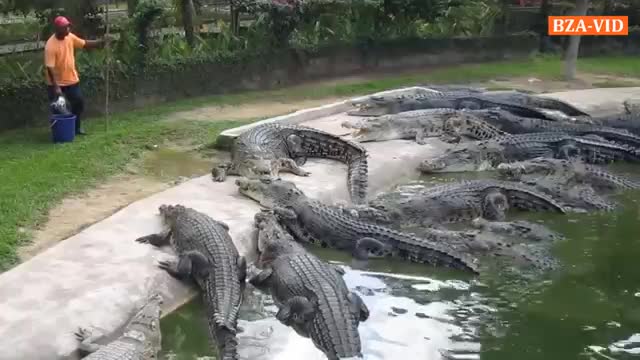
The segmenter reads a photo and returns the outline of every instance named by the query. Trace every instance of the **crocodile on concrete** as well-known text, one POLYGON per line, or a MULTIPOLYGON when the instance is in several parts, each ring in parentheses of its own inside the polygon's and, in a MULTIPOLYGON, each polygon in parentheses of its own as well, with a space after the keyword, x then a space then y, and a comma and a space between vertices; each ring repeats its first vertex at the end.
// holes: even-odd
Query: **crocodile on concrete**
POLYGON ((634 134, 622 129, 598 125, 573 123, 554 121, 536 118, 523 117, 515 115, 507 111, 499 109, 487 109, 483 110, 471 110, 470 112, 497 128, 510 134, 536 133, 545 132, 555 132, 582 136, 592 134, 603 138, 609 141, 625 144, 636 147, 640 147, 640 136, 634 134))
POLYGON ((559 133, 532 133, 501 136, 492 139, 458 144, 452 148, 448 149, 442 154, 431 159, 424 160, 417 169, 424 173, 441 173, 448 172, 481 171, 495 169, 499 164, 532 159, 538 157, 563 158, 565 159, 578 158, 587 163, 607 163, 615 161, 623 161, 636 162, 640 161, 640 152, 636 149, 627 145, 608 142, 586 137, 582 137, 559 133))
POLYGON ((341 276, 345 273, 341 268, 329 264, 310 253, 284 229, 272 211, 263 211, 255 215, 255 225, 257 229, 259 254, 258 265, 259 270, 250 271, 249 282, 256 287, 272 295, 278 308, 276 318, 285 325, 292 327, 299 335, 311 339, 315 346, 323 352, 329 360, 348 359, 363 359, 361 349, 361 341, 358 329, 359 323, 368 320, 369 310, 361 298, 355 293, 350 291, 341 276))
POLYGON ((371 222, 380 224, 389 223, 402 227, 409 226, 429 226, 473 220, 478 217, 493 220, 505 220, 508 209, 513 208, 525 211, 548 211, 560 213, 565 213, 562 205, 551 197, 529 186, 511 182, 497 180, 483 179, 458 181, 429 187, 415 184, 400 186, 391 191, 380 194, 374 199, 369 202, 368 207, 360 206, 353 208, 358 218, 371 222))
POLYGON ((140 309, 125 326, 123 334, 119 337, 106 345, 99 345, 96 341, 104 335, 99 332, 80 327, 76 335, 77 339, 80 341, 79 350, 88 355, 82 358, 88 360, 153 360, 158 359, 158 354, 161 349, 161 331, 160 326, 161 306, 163 299, 160 294, 153 294, 146 301, 140 309))
POLYGON ((348 115, 357 116, 378 116, 416 110, 441 108, 464 109, 477 109, 500 108, 513 112, 515 114, 522 116, 543 118, 551 120, 554 119, 542 111, 529 107, 488 98, 484 93, 480 94, 464 91, 437 92, 408 95, 393 95, 371 96, 361 101, 352 103, 358 109, 347 112, 348 115))
POLYGON ((158 266, 179 280, 195 280, 202 293, 208 322, 211 341, 216 344, 218 355, 217 360, 238 360, 237 322, 239 309, 242 301, 246 277, 246 261, 239 254, 228 232, 228 225, 194 209, 178 205, 163 205, 158 209, 167 229, 160 233, 139 237, 136 241, 160 247, 170 245, 177 254, 177 261, 160 261, 158 266))
POLYGON ((468 112, 454 109, 445 108, 443 109, 432 109, 418 110, 366 118, 358 117, 345 120, 341 125, 352 130, 353 139, 359 142, 384 141, 399 139, 413 139, 419 144, 426 144, 427 138, 436 137, 448 142, 457 141, 462 137, 478 140, 487 139, 507 134, 468 112))
POLYGON ((599 191, 606 191, 640 189, 640 183, 622 176, 614 174, 601 167, 587 164, 580 161, 539 157, 529 160, 508 163, 504 163, 497 166, 497 170, 501 177, 513 181, 518 181, 522 180, 523 176, 546 176, 565 177, 567 185, 570 186, 577 184, 587 184, 599 191))
POLYGON ((528 107, 558 111, 572 117, 590 117, 591 115, 566 102, 560 100, 547 97, 529 94, 515 90, 513 91, 507 91, 485 92, 483 96, 490 99, 528 107))
POLYGON ((212 174, 215 181, 224 181, 227 175, 237 175, 245 177, 278 176, 280 171, 287 171, 300 176, 307 176, 311 174, 301 168, 308 158, 321 158, 337 160, 347 164, 348 168, 347 184, 351 199, 355 203, 361 203, 366 200, 368 184, 368 174, 367 151, 360 145, 355 142, 342 139, 338 136, 319 130, 304 126, 273 124, 261 124, 241 134, 234 142, 231 155, 231 162, 218 165, 212 169, 212 174))
POLYGON ((282 222, 298 241, 316 244, 324 247, 328 246, 340 250, 348 250, 356 256, 366 250, 366 255, 380 257, 391 256, 414 262, 457 269, 477 273, 474 261, 450 248, 447 244, 457 237, 462 238, 471 236, 464 232, 426 231, 425 236, 421 238, 385 227, 361 221, 351 216, 346 215, 334 206, 326 205, 319 201, 308 197, 292 182, 273 178, 260 178, 256 179, 240 178, 236 180, 240 193, 258 202, 263 206, 274 210, 282 222))
POLYGON ((640 135, 640 114, 636 113, 629 114, 627 113, 620 113, 618 114, 602 116, 597 116, 592 118, 593 123, 604 126, 622 129, 626 130, 636 135, 640 135))

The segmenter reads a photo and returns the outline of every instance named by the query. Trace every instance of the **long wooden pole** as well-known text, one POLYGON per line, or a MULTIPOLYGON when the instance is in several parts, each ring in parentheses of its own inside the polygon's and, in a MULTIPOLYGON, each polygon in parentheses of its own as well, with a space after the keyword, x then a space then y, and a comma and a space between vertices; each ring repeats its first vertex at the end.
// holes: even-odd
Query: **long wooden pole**
POLYGON ((110 49, 110 41, 108 37, 110 33, 109 12, 109 4, 111 0, 106 0, 106 13, 105 17, 106 27, 106 56, 106 67, 105 82, 106 80, 105 89, 105 120, 106 130, 109 131, 109 109, 110 87, 110 62, 111 58, 110 49))

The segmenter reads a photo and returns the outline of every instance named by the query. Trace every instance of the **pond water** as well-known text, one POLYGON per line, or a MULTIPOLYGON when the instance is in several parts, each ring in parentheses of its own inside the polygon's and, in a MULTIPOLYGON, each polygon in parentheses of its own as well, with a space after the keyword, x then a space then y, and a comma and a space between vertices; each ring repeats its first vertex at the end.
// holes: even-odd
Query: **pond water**
MULTIPOLYGON (((371 311, 371 317, 359 326, 365 358, 371 360, 385 359, 528 360, 551 359, 640 359, 640 207, 636 201, 640 194, 629 193, 619 197, 623 209, 614 213, 572 214, 561 216, 546 214, 527 214, 526 219, 542 222, 567 238, 556 245, 552 252, 565 264, 561 269, 532 277, 510 271, 491 271, 474 279, 456 272, 391 261, 371 260, 366 271, 351 269, 349 255, 329 250, 310 248, 321 257, 346 268, 345 281, 350 288, 359 293, 371 311)), ((277 310, 269 298, 249 287, 241 315, 240 354, 243 359, 314 360, 326 359, 312 344, 275 320, 274 315, 277 310)), ((209 348, 205 319, 200 302, 196 300, 163 319, 163 358, 176 360, 215 359, 209 348)), ((486 176, 478 174, 465 174, 454 178, 486 176)), ((523 218, 522 212, 513 217, 523 218)))

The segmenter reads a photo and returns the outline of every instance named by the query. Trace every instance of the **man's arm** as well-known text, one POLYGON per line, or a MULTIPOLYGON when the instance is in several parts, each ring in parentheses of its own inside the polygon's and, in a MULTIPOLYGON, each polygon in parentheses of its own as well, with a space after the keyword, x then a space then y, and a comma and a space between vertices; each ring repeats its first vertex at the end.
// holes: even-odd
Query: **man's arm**
POLYGON ((57 95, 61 95, 62 92, 56 81, 54 76, 55 58, 55 52, 51 51, 49 48, 45 47, 45 65, 47 72, 47 74, 51 82, 51 84, 54 88, 57 95))
POLYGON ((92 40, 86 40, 79 37, 73 34, 68 35, 73 37, 72 38, 72 39, 76 48, 92 49, 103 48, 108 40, 106 37, 104 39, 92 40))

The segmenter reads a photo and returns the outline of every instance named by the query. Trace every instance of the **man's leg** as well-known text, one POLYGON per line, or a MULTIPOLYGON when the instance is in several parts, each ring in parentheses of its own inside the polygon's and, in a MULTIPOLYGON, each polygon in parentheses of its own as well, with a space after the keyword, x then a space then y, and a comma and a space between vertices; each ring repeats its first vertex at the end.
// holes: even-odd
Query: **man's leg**
POLYGON ((84 100, 81 93, 80 89, 79 84, 61 87, 61 89, 67 99, 70 103, 71 107, 71 111, 76 117, 76 134, 81 135, 87 134, 82 130, 81 121, 81 117, 84 110, 84 100))

